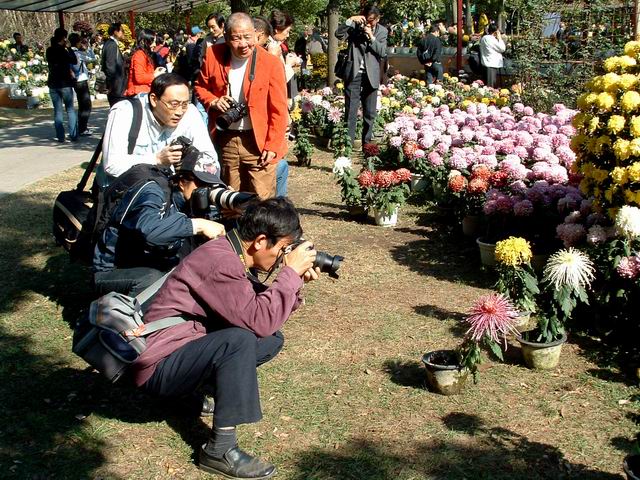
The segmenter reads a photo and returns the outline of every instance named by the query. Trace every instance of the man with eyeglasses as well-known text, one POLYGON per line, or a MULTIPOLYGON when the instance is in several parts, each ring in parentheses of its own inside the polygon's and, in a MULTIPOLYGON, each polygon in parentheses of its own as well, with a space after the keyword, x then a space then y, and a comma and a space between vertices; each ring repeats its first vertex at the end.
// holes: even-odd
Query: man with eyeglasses
POLYGON ((149 393, 168 398, 178 398, 191 394, 203 384, 213 390, 215 402, 213 423, 209 438, 199 451, 198 467, 207 472, 234 479, 268 479, 276 473, 276 467, 240 449, 236 433, 236 425, 258 422, 262 416, 256 367, 274 358, 282 348, 284 341, 280 328, 301 304, 301 290, 304 282, 318 279, 319 270, 312 267, 317 253, 309 241, 297 244, 303 234, 298 214, 290 199, 279 197, 250 204, 238 221, 238 226, 224 237, 208 242, 193 252, 172 272, 145 313, 144 322, 149 323, 169 317, 183 317, 185 322, 147 336, 147 349, 132 366, 133 381, 149 393), (275 279, 267 285, 258 281, 251 272, 274 273, 275 279))
POLYGON ((191 140, 194 147, 217 164, 217 155, 206 127, 202 121, 196 107, 190 103, 190 95, 187 83, 180 75, 173 73, 164 73, 153 79, 149 95, 140 95, 128 101, 117 102, 110 111, 104 136, 102 166, 107 178, 100 182, 104 185, 109 183, 133 166, 142 163, 170 166, 180 162, 182 146, 170 144, 181 135, 191 140), (133 102, 140 102, 142 113, 138 123, 134 122, 134 106, 133 102), (133 151, 129 151, 128 138, 138 130, 133 151))
POLYGON ((195 83, 195 91, 198 98, 208 111, 210 134, 221 149, 222 180, 236 190, 255 193, 262 199, 273 197, 276 192, 276 164, 287 153, 286 131, 288 120, 287 92, 284 68, 280 60, 261 48, 256 48, 256 33, 252 18, 246 14, 238 12, 231 15, 225 23, 225 44, 214 45, 208 48, 198 78, 195 83), (247 106, 248 114, 224 128, 216 124, 216 120, 233 106, 231 100, 247 106))

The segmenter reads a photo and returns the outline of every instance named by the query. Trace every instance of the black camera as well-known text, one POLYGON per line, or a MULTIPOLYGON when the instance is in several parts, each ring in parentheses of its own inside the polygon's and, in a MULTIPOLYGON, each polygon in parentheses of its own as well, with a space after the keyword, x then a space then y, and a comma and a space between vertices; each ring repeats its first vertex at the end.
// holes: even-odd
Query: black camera
POLYGON ((222 218, 222 210, 242 209, 250 201, 256 197, 255 193, 237 192, 220 186, 212 187, 208 186, 195 189, 192 193, 191 200, 191 209, 193 217, 203 218, 219 222, 222 218))
MULTIPOLYGON (((337 272, 340 267, 344 257, 337 255, 333 256, 325 252, 316 251, 316 258, 313 264, 313 268, 319 268, 322 273, 327 273, 332 278, 340 278, 337 272)), ((304 242, 304 239, 300 239, 292 244, 289 248, 294 249, 304 242)))
POLYGON ((192 145, 192 140, 184 136, 179 136, 171 142, 170 146, 178 145, 182 145, 181 155, 181 159, 186 158, 190 154, 199 154, 199 150, 192 145))
POLYGON ((234 100, 229 98, 228 101, 230 104, 230 108, 225 112, 221 114, 217 117, 215 122, 218 130, 224 131, 228 129, 232 124, 238 121, 247 116, 248 112, 247 105, 243 103, 239 103, 234 100))

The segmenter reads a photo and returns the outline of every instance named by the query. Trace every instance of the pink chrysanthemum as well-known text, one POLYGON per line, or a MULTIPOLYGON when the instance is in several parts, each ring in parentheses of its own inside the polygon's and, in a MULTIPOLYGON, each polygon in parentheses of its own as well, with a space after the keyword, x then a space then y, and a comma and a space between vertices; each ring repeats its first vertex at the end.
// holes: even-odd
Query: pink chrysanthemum
POLYGON ((631 279, 635 279, 640 273, 640 257, 636 256, 625 257, 621 259, 617 268, 617 272, 622 278, 631 279))
POLYGON ((366 158, 367 158, 375 156, 377 157, 380 153, 380 149, 378 145, 374 143, 365 143, 362 147, 363 153, 365 157, 366 158))
POLYGON ((400 168, 394 172, 395 179, 396 183, 402 183, 407 182, 411 180, 412 176, 411 172, 408 169, 404 168, 400 168))
POLYGON ((487 336, 492 341, 499 343, 502 337, 506 343, 506 335, 510 333, 516 333, 515 324, 518 314, 510 300, 499 294, 494 293, 482 297, 474 304, 465 320, 470 326, 469 330, 466 332, 473 341, 481 341, 483 337, 487 336))
POLYGON ((374 173, 369 170, 364 170, 358 175, 357 180, 358 182, 361 187, 366 188, 371 187, 374 183, 374 173))

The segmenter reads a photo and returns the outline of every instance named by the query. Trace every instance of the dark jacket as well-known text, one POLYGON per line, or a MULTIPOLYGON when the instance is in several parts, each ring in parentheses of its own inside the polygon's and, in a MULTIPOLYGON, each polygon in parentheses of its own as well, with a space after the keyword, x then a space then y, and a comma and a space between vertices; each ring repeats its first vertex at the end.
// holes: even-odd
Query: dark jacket
POLYGON ((66 48, 60 45, 53 45, 46 50, 46 57, 49 71, 47 84, 49 88, 59 88, 74 87, 75 81, 71 69, 71 65, 76 65, 78 61, 74 51, 70 48, 66 48))
POLYGON ((125 60, 116 42, 110 38, 104 44, 102 50, 102 56, 101 67, 106 77, 106 85, 110 95, 122 96, 127 86, 127 68, 125 60))
POLYGON ((177 255, 184 239, 194 236, 192 222, 183 211, 187 208, 186 201, 179 190, 172 191, 170 200, 167 205, 166 194, 158 183, 151 180, 140 186, 131 187, 119 202, 108 226, 97 243, 94 251, 93 268, 94 272, 107 271, 119 268, 149 267, 164 271, 169 269, 178 263, 177 255))
POLYGON ((366 72, 370 83, 372 87, 377 89, 380 84, 380 60, 387 56, 387 42, 388 30, 383 26, 377 23, 374 33, 374 40, 370 41, 367 35, 359 28, 345 24, 341 24, 336 30, 335 35, 340 41, 348 41, 349 59, 352 63, 352 67, 344 80, 346 83, 350 83, 356 75, 363 60, 366 72))
POLYGON ((418 41, 417 50, 417 56, 419 60, 423 65, 428 62, 437 63, 441 62, 442 50, 442 44, 441 39, 430 33, 418 41))

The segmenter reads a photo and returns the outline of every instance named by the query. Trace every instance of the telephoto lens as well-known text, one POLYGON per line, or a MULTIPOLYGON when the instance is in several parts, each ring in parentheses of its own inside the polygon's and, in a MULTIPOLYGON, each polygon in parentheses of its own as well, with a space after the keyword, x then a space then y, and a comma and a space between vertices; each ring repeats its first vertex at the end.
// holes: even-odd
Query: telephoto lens
POLYGON ((245 204, 256 197, 255 193, 238 192, 222 187, 217 187, 215 188, 209 188, 209 199, 211 204, 217 206, 222 209, 231 209, 240 208, 245 204))
POLYGON ((313 265, 313 268, 319 268, 322 273, 327 273, 330 277, 338 279, 339 277, 337 272, 340 267, 344 257, 337 255, 333 256, 327 253, 318 251, 316 254, 316 258, 313 265))

